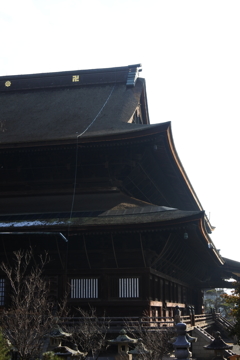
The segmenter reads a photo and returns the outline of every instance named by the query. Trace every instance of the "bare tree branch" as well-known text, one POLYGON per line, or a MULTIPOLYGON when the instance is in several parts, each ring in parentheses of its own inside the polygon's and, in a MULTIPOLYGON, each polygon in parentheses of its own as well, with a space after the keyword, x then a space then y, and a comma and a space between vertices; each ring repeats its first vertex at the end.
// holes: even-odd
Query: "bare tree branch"
POLYGON ((93 358, 97 359, 101 351, 105 348, 107 331, 109 327, 109 321, 106 320, 105 317, 97 318, 95 309, 90 308, 90 310, 86 311, 78 307, 78 311, 80 315, 79 321, 73 323, 68 329, 72 334, 73 341, 78 345, 79 350, 87 354, 93 358))
MULTIPOLYGON (((50 283, 43 278, 43 271, 45 266, 49 260, 48 254, 44 254, 36 261, 34 258, 31 248, 28 252, 19 251, 14 253, 14 262, 12 267, 2 264, 0 266, 9 281, 11 290, 10 305, 10 309, 5 309, 1 315, 0 324, 4 335, 18 352, 21 359, 25 360, 39 358, 45 338, 56 323, 56 313, 53 311, 55 304, 49 301, 50 289, 50 283)), ((61 312, 66 304, 62 304, 61 312)))
MULTIPOLYGON (((146 349, 150 351, 149 353, 143 351, 139 353, 139 358, 143 360, 157 360, 162 359, 162 357, 170 351, 171 347, 169 340, 174 336, 175 332, 174 330, 166 329, 161 329, 148 326, 144 326, 141 321, 134 321, 128 320, 125 326, 126 330, 130 336, 136 339, 141 339, 143 344, 146 349)), ((145 324, 147 323, 151 324, 150 319, 146 314, 143 319, 145 324)))

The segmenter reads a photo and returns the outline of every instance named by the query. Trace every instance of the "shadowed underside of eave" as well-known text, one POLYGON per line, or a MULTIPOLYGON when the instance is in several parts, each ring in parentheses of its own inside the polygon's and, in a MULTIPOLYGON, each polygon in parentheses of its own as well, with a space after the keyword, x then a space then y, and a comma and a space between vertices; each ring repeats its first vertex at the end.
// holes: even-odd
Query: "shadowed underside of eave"
POLYGON ((133 132, 129 132, 124 135, 116 133, 122 139, 114 140, 109 134, 108 141, 94 137, 95 142, 82 143, 80 138, 78 145, 66 148, 62 145, 58 147, 32 147, 28 149, 14 150, 2 150, 2 162, 6 162, 1 169, 3 182, 0 186, 6 197, 7 192, 13 181, 12 195, 16 196, 18 191, 32 196, 37 195, 40 190, 42 196, 48 193, 48 186, 52 193, 60 193, 64 191, 70 193, 73 189, 74 178, 76 173, 76 193, 87 191, 91 188, 93 192, 101 188, 106 190, 116 187, 130 196, 155 205, 173 207, 188 211, 199 211, 199 201, 196 203, 196 195, 189 181, 181 164, 176 159, 169 144, 168 132, 170 128, 170 122, 151 126, 145 126, 133 132), (13 163, 13 159, 18 159, 15 168, 10 169, 13 163), (14 179, 18 179, 18 185, 14 185, 14 179), (76 160, 78 169, 75 174, 76 160), (86 175, 91 174, 94 168, 94 175, 86 175))
MULTIPOLYGON (((22 247, 34 244, 35 249, 39 248, 39 252, 42 248, 49 249, 56 253, 56 246, 64 253, 67 243, 57 234, 61 232, 68 238, 68 250, 71 261, 69 267, 75 267, 75 259, 77 268, 86 269, 111 268, 149 268, 177 280, 200 287, 206 287, 213 274, 218 279, 217 271, 219 264, 205 243, 197 224, 202 214, 192 214, 171 209, 161 209, 157 207, 154 213, 119 215, 110 215, 103 212, 97 216, 91 213, 87 218, 85 213, 83 217, 74 213, 72 219, 58 218, 41 219, 41 216, 31 214, 31 218, 28 222, 26 213, 25 220, 15 220, 13 215, 11 221, 1 218, 2 231, 0 235, 5 245, 5 251, 13 243, 22 247), (187 233, 188 237, 183 236, 187 233)), ((147 206, 145 211, 149 210, 147 206)))

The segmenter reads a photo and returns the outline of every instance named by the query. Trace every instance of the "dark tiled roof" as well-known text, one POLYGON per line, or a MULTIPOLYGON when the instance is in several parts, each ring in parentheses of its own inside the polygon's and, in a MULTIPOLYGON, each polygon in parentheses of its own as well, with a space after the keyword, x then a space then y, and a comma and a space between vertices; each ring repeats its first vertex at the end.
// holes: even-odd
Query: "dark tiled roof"
POLYGON ((145 93, 145 80, 140 78, 130 79, 130 83, 135 80, 135 86, 128 86, 129 67, 118 68, 86 71, 79 71, 80 82, 72 82, 73 72, 49 74, 32 75, 0 78, 0 144, 20 144, 47 141, 51 142, 62 140, 69 141, 76 140, 77 135, 81 134, 91 123, 96 118, 94 123, 83 136, 88 137, 98 136, 115 133, 124 133, 143 129, 150 125, 134 124, 128 123, 139 104, 144 101, 145 123, 148 123, 147 105, 145 93), (5 86, 9 81, 12 86, 5 86), (87 81, 83 79, 88 75, 87 81))

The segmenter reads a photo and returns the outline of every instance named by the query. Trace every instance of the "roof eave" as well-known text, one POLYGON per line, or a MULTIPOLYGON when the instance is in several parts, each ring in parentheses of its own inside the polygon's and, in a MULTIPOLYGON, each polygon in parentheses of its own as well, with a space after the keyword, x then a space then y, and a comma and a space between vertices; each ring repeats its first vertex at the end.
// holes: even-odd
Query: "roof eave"
MULTIPOLYGON (((68 231, 92 231, 90 232, 99 231, 123 231, 136 230, 138 231, 145 230, 153 231, 153 229, 162 231, 160 230, 172 229, 175 227, 184 227, 187 225, 195 223, 196 224, 202 216, 202 212, 193 212, 189 215, 187 211, 185 216, 181 216, 173 219, 165 220, 150 220, 146 222, 142 221, 134 222, 124 222, 124 230, 122 226, 122 222, 108 223, 108 218, 112 219, 122 217, 120 216, 111 216, 101 217, 101 221, 103 219, 107 221, 100 223, 91 223, 89 224, 85 221, 79 224, 75 218, 68 219, 62 219, 62 221, 55 221, 54 225, 53 223, 55 219, 50 219, 43 221, 43 224, 37 224, 34 220, 32 225, 22 225, 22 221, 16 223, 14 227, 11 222, 8 227, 6 222, 2 229, 4 229, 3 233, 7 233, 10 231, 12 233, 20 231, 32 232, 30 229, 41 231, 56 231, 56 229, 61 232, 68 231)), ((129 219, 131 219, 131 215, 128 215, 129 219)), ((29 221, 25 221, 26 223, 29 221)))
MULTIPOLYGON (((187 186, 192 196, 200 211, 203 211, 203 207, 200 202, 194 189, 190 181, 178 155, 175 146, 173 139, 171 127, 171 123, 167 130, 167 134, 169 146, 171 152, 175 162, 187 186)), ((205 213, 205 220, 207 228, 210 233, 216 228, 211 225, 211 224, 205 213)))
POLYGON ((222 265, 224 264, 224 260, 219 253, 207 232, 205 218, 204 210, 202 213, 202 217, 199 220, 199 228, 201 232, 202 236, 206 243, 206 245, 209 251, 212 251, 214 258, 222 265))
POLYGON ((127 140, 144 138, 156 134, 166 132, 169 126, 170 126, 170 122, 166 122, 158 124, 150 125, 143 125, 135 129, 130 129, 122 130, 114 132, 109 132, 106 134, 99 133, 99 135, 96 133, 91 135, 85 134, 81 137, 79 137, 75 134, 70 138, 65 138, 40 141, 28 142, 10 143, 0 144, 0 148, 25 148, 32 147, 55 146, 64 145, 85 144, 93 144, 97 145, 103 142, 110 142, 127 140))

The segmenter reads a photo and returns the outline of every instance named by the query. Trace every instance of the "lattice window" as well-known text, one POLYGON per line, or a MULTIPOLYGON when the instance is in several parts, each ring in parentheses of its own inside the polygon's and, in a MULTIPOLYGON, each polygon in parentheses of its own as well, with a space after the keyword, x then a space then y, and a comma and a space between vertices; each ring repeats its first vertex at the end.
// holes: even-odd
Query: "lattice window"
POLYGON ((0 279, 0 306, 3 306, 4 305, 5 293, 5 279, 0 279))
POLYGON ((85 298, 98 298, 98 279, 90 278, 81 279, 71 279, 71 298, 73 299, 80 298, 84 299, 85 298))
POLYGON ((138 298, 139 296, 139 278, 120 278, 119 281, 119 297, 122 298, 138 298))

